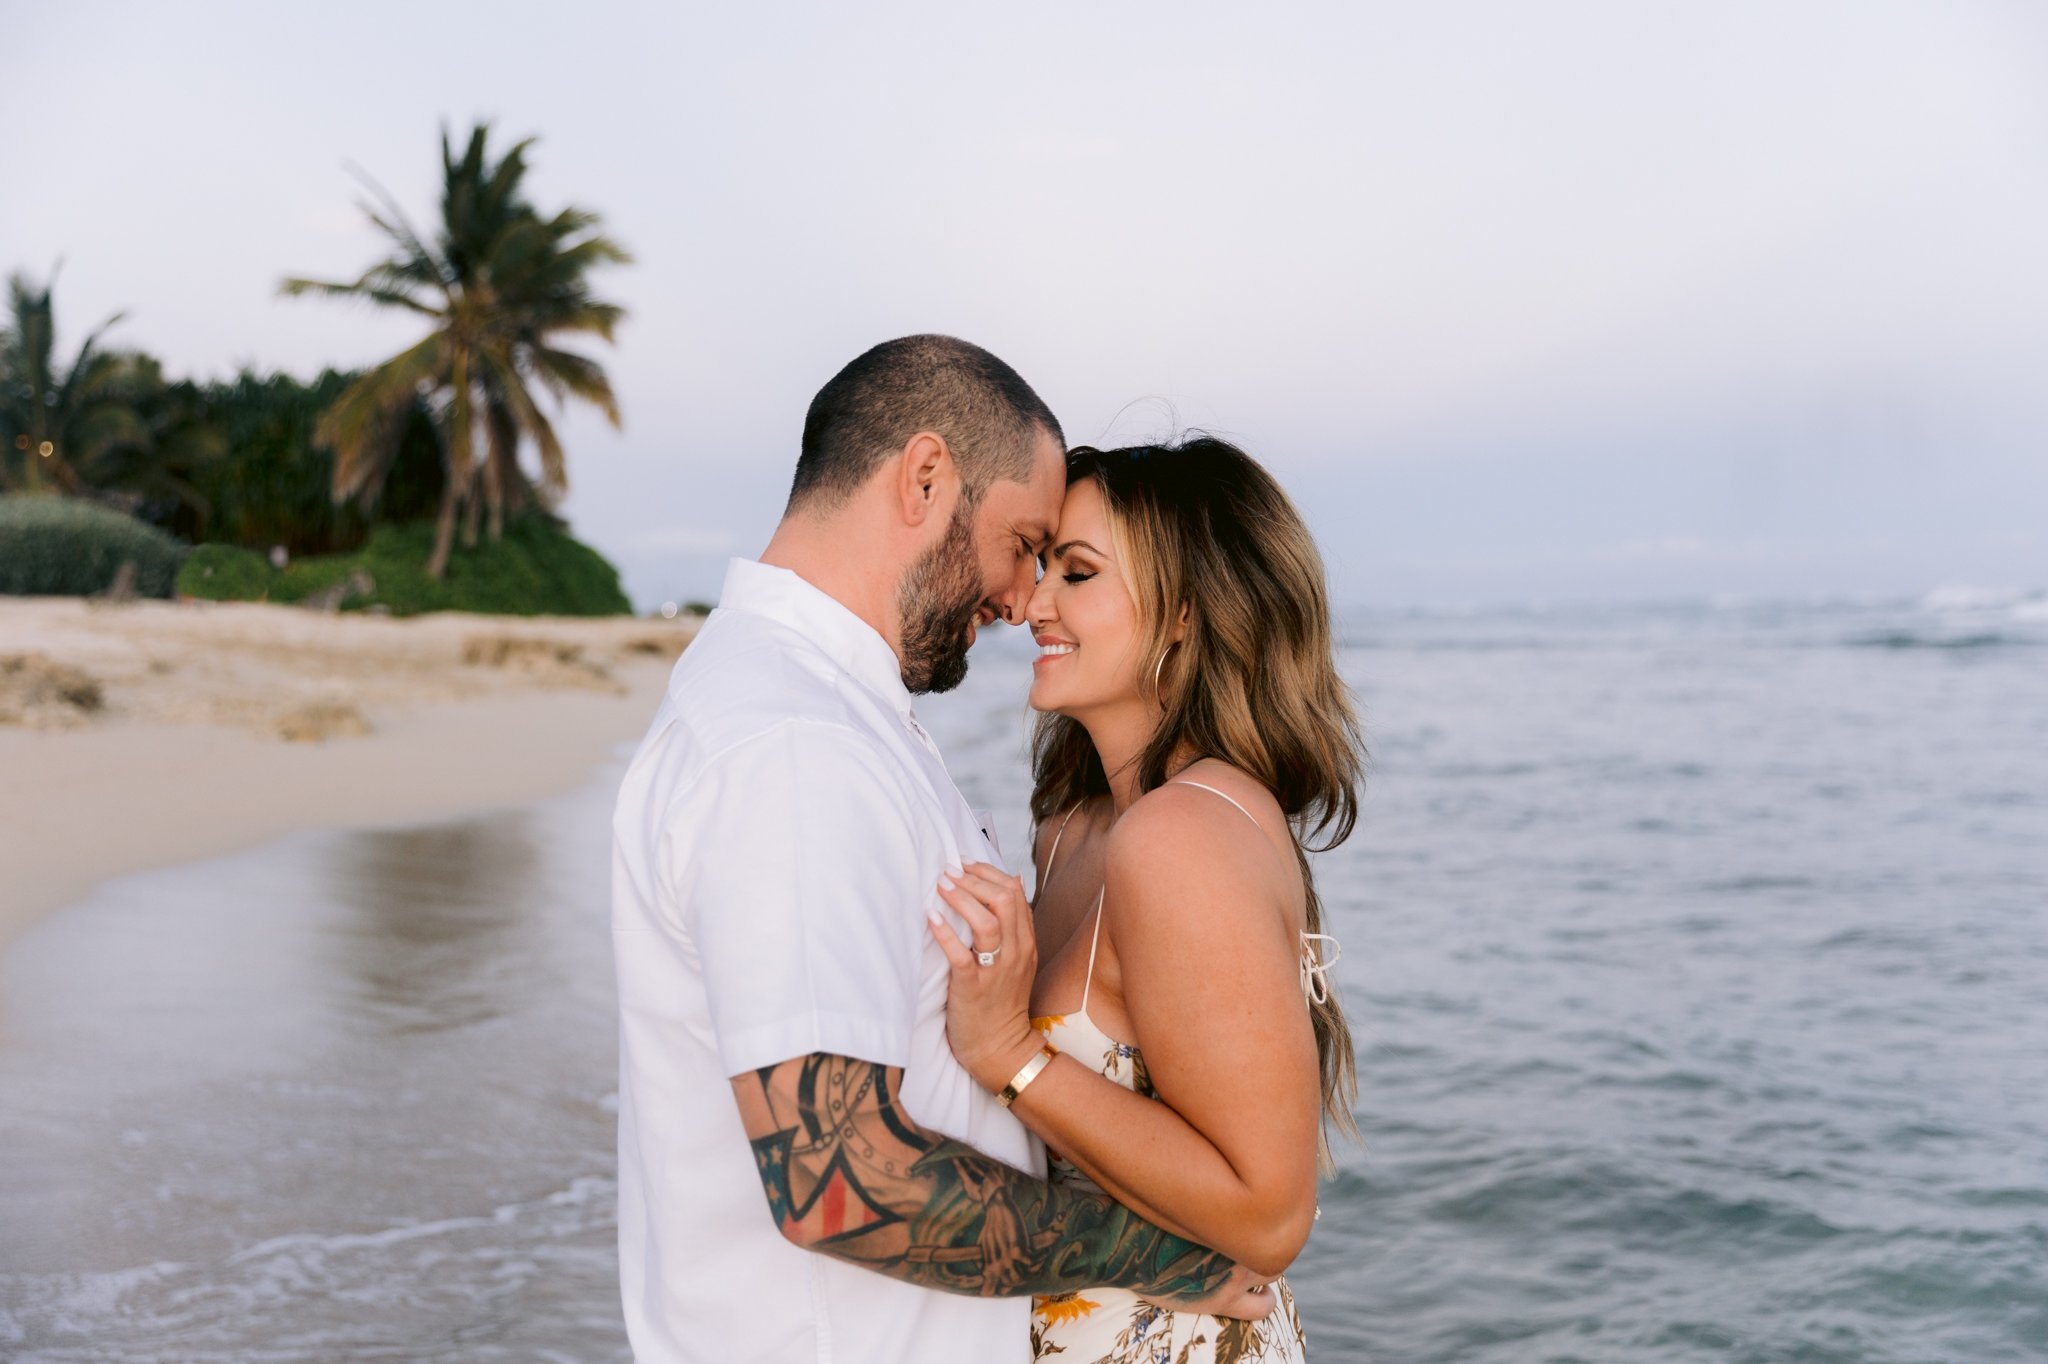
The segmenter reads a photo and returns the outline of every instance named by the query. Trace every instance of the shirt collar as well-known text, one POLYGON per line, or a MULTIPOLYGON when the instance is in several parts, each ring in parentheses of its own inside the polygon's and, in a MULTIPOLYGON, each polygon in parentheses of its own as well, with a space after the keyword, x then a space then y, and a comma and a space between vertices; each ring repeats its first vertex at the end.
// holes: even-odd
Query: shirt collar
POLYGON ((897 654, 877 631, 840 602, 788 569, 738 557, 730 559, 718 606, 758 615, 789 627, 870 690, 888 701, 905 719, 913 719, 912 697, 903 682, 897 654))

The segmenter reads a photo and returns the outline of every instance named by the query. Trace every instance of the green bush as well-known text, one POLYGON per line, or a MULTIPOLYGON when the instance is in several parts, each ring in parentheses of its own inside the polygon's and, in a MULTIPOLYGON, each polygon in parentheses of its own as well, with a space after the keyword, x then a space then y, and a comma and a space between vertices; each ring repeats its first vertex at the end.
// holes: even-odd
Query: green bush
POLYGON ((138 595, 165 598, 173 595, 180 565, 188 549, 171 536, 119 512, 86 501, 50 494, 0 496, 0 594, 85 596, 101 592, 112 584, 123 563, 134 563, 138 595))
POLYGON ((354 553, 295 560, 272 581, 269 597, 274 602, 297 602, 343 584, 360 568, 374 584, 369 594, 347 598, 343 609, 359 610, 378 605, 399 616, 449 610, 492 614, 598 616, 631 613, 631 605, 620 587, 617 570, 596 551, 574 539, 560 523, 540 514, 510 519, 500 542, 481 537, 475 549, 455 548, 442 582, 432 581, 425 572, 435 529, 430 522, 378 526, 362 549, 354 553))
POLYGON ((180 596, 211 600, 259 601, 267 598, 275 573, 265 557, 251 550, 224 544, 204 544, 194 548, 185 560, 175 583, 180 596))

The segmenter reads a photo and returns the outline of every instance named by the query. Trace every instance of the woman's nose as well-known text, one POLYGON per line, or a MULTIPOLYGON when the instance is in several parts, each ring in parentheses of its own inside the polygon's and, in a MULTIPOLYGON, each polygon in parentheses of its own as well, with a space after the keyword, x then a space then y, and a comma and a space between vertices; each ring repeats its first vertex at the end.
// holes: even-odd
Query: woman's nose
POLYGON ((1049 571, 1035 585, 1026 604, 1024 614, 1025 623, 1034 628, 1048 624, 1057 617, 1053 602, 1053 576, 1049 571))

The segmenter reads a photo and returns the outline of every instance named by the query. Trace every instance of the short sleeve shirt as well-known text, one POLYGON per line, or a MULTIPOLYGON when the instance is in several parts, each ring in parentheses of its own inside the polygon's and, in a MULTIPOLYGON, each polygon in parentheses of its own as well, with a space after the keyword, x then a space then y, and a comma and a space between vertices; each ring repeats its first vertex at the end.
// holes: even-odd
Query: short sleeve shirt
POLYGON ((903 1069, 901 1102, 918 1123, 1034 1174, 1043 1174, 1043 1148, 954 1060, 943 1034, 948 965, 925 923, 940 872, 998 858, 916 717, 887 641, 837 601, 785 569, 735 559, 716 609, 678 663, 663 701, 624 778, 615 813, 612 917, 621 1017, 619 1125, 620 1269, 628 1332, 637 1360, 861 1364, 1028 1360, 1028 1302, 965 1297, 909 1286, 789 1244, 772 1222, 729 1078, 812 1052, 836 1053, 903 1069))

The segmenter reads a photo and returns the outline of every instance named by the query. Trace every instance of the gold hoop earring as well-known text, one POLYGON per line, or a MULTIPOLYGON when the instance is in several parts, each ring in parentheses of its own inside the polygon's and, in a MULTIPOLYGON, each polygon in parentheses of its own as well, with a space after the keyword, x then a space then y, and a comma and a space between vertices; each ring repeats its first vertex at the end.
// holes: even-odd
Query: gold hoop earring
POLYGON ((1174 641, 1164 649, 1155 665, 1154 676, 1154 686, 1155 698, 1162 695, 1162 675, 1164 662, 1173 649, 1179 645, 1179 641, 1174 641))

